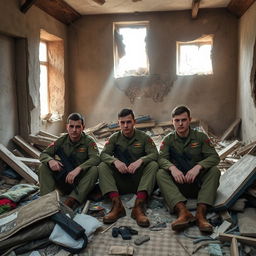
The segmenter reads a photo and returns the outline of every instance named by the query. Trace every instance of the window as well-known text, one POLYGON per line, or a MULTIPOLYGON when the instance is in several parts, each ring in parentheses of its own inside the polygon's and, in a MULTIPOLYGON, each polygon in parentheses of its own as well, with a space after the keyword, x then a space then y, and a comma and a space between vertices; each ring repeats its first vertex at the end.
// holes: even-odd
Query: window
POLYGON ((121 23, 117 22, 119 23, 114 23, 114 72, 116 78, 120 77, 131 76, 141 76, 149 74, 149 66, 147 53, 146 48, 147 50, 146 42, 148 26, 149 22, 137 22, 121 23))
POLYGON ((40 114, 41 118, 45 117, 49 112, 49 97, 48 92, 49 94, 48 87, 48 68, 47 43, 42 41, 40 43, 39 50, 40 70, 40 114))
POLYGON ((40 116, 42 120, 52 121, 56 121, 61 120, 64 113, 64 106, 65 102, 64 98, 65 92, 64 69, 64 44, 62 39, 51 34, 42 29, 40 32, 39 58, 40 64, 40 116))
POLYGON ((177 75, 196 75, 194 74, 203 75, 213 74, 212 68, 212 64, 211 53, 213 41, 213 35, 208 35, 210 36, 205 36, 193 41, 187 42, 176 42, 177 48, 177 75))

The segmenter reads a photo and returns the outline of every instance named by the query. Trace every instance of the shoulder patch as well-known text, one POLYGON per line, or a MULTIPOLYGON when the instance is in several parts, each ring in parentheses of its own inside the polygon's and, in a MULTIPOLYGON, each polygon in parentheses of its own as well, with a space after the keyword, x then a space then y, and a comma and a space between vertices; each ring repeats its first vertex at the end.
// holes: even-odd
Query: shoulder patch
POLYGON ((205 143, 211 147, 214 147, 213 144, 209 138, 208 137, 205 141, 205 143))
POLYGON ((93 143, 90 143, 90 146, 94 148, 96 151, 97 147, 97 144, 95 142, 91 142, 93 143))
POLYGON ((52 142, 52 143, 47 146, 50 147, 55 146, 55 142, 52 142))
POLYGON ((148 138, 147 142, 153 146, 154 146, 154 140, 153 142, 152 138, 148 138))
POLYGON ((162 141, 160 146, 160 150, 163 150, 165 146, 165 142, 163 141, 162 141))

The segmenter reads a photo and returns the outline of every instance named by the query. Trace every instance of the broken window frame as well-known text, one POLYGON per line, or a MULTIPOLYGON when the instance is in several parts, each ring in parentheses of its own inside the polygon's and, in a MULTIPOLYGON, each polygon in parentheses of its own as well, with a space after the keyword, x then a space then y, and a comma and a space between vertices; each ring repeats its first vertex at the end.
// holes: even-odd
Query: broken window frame
POLYGON ((213 41, 213 35, 205 35, 193 41, 177 41, 176 44, 176 55, 177 53, 176 60, 176 74, 179 76, 198 75, 211 75, 213 74, 213 70, 211 54, 210 52, 211 68, 212 69, 206 72, 202 70, 198 70, 195 72, 187 73, 181 72, 182 68, 181 67, 181 46, 188 45, 193 45, 199 48, 205 45, 210 45, 211 47, 211 51, 212 53, 213 41))
POLYGON ((131 21, 127 22, 114 22, 113 25, 113 45, 114 65, 114 77, 116 78, 120 78, 130 76, 144 76, 149 74, 149 62, 147 48, 147 38, 149 27, 149 21, 131 21), (119 28, 145 28, 146 30, 145 43, 145 50, 146 56, 147 66, 144 71, 139 69, 135 70, 132 73, 131 70, 127 70, 127 74, 119 74, 118 70, 119 68, 119 61, 125 54, 125 50, 124 48, 125 46, 122 41, 122 37, 118 32, 119 28))

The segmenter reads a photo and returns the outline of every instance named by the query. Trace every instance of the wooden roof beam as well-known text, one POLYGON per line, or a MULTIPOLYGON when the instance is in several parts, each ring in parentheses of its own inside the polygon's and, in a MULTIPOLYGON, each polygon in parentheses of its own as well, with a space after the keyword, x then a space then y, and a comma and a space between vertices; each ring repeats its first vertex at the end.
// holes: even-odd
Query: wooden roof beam
POLYGON ((68 25, 75 21, 76 20, 81 17, 80 13, 79 13, 75 10, 63 0, 37 0, 35 4, 36 6, 44 11, 56 19, 65 24, 68 25))
POLYGON ((243 15, 246 11, 256 0, 231 0, 228 5, 227 8, 231 13, 235 15, 239 18, 243 15))
POLYGON ((29 7, 33 7, 31 6, 38 0, 27 0, 24 2, 23 0, 23 3, 20 8, 20 11, 24 13, 25 13, 31 8, 29 7))
POLYGON ((201 0, 192 0, 192 19, 196 19, 198 14, 200 3, 201 0))

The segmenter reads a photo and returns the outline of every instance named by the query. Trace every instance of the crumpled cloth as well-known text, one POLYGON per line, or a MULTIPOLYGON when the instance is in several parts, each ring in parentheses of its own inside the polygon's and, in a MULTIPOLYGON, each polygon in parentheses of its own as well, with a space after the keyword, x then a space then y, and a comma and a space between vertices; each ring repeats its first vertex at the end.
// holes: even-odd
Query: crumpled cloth
POLYGON ((16 185, 11 188, 6 192, 0 195, 0 199, 5 199, 3 198, 9 199, 14 202, 16 203, 20 201, 22 199, 26 197, 32 193, 37 191, 38 189, 39 191, 39 187, 35 185, 25 184, 19 184, 17 185, 16 185))
POLYGON ((0 199, 0 214, 2 214, 11 210, 14 208, 16 208, 17 204, 15 203, 9 199, 0 199))

